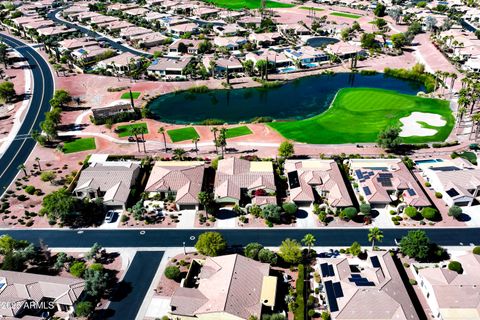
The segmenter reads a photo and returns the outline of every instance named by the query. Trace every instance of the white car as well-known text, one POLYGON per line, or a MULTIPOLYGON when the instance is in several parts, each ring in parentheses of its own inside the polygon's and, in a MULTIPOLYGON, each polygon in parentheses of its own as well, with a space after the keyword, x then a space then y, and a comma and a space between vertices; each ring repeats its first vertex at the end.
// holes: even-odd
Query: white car
POLYGON ((112 223, 114 220, 116 213, 115 211, 111 210, 109 210, 106 215, 105 218, 105 222, 108 223, 112 223))

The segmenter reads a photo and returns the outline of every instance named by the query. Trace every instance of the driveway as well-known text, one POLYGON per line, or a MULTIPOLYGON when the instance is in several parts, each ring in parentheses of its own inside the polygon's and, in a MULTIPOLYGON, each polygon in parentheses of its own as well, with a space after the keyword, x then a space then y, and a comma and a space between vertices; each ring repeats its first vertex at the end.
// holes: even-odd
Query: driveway
POLYGON ((111 298, 109 307, 101 319, 123 320, 128 319, 135 319, 139 309, 154 277, 164 253, 163 251, 138 251, 135 255, 133 260, 124 278, 119 284, 111 298))

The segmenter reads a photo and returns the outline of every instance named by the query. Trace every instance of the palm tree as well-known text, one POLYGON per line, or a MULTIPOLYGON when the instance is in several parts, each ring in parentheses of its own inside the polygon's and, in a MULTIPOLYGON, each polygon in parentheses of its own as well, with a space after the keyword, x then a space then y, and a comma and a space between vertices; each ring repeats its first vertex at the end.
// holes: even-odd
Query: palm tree
POLYGON ((476 140, 478 135, 478 132, 480 124, 480 113, 476 113, 471 117, 472 119, 472 134, 474 131, 474 140, 476 140))
POLYGON ((164 127, 160 127, 158 130, 158 133, 161 133, 163 137, 164 144, 164 148, 165 152, 167 152, 167 148, 166 137, 165 133, 166 131, 164 127))
POLYGON ((41 171, 42 171, 40 163, 40 158, 39 157, 35 157, 35 161, 36 161, 40 172, 41 171))
POLYGON ((147 131, 147 128, 143 126, 142 126, 140 127, 139 128, 139 133, 141 134, 143 145, 144 153, 146 153, 146 144, 145 146, 146 142, 144 136, 144 135, 147 131))
POLYGON ((463 117, 467 110, 465 107, 459 107, 457 111, 458 124, 460 128, 461 123, 463 119, 463 117))
POLYGON ((458 75, 454 72, 450 74, 451 79, 450 88, 451 86, 450 92, 452 91, 455 83, 455 81, 458 77, 458 75))
POLYGON ((316 240, 314 236, 315 235, 308 233, 310 234, 306 234, 301 241, 308 247, 308 252, 310 255, 311 247, 315 245, 316 240))
POLYGON ((224 154, 226 150, 227 140, 226 135, 227 129, 223 127, 220 129, 219 142, 219 146, 220 144, 222 155, 222 159, 224 156, 224 154))
POLYGON ((371 228, 368 234, 368 239, 371 243, 372 241, 372 251, 374 251, 375 241, 382 242, 384 236, 382 231, 377 227, 371 228))
POLYGON ((135 137, 135 140, 137 144, 137 147, 139 153, 140 151, 139 143, 138 134, 140 134, 140 128, 138 127, 133 127, 131 130, 131 135, 132 133, 135 137))
POLYGON ((177 148, 173 150, 174 158, 174 159, 182 161, 184 158, 186 153, 188 153, 183 149, 181 148, 177 148))
POLYGON ((16 168, 19 170, 23 170, 25 176, 27 176, 27 173, 25 164, 21 164, 16 168))
POLYGON ((198 145, 197 145, 199 140, 201 140, 197 137, 196 136, 193 140, 192 138, 192 143, 194 143, 195 147, 195 151, 198 155, 198 145))
POLYGON ((218 128, 214 127, 210 129, 212 130, 211 131, 214 135, 214 142, 216 150, 216 154, 218 155, 217 137, 218 128))

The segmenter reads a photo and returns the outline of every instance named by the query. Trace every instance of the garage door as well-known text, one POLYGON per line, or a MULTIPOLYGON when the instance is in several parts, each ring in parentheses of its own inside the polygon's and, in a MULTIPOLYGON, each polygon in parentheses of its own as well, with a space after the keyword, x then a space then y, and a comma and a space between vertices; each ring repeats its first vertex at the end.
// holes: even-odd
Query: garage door
POLYGON ((180 205, 179 208, 181 210, 195 210, 196 208, 196 206, 194 205, 180 205))
POLYGON ((106 207, 110 210, 118 210, 122 211, 123 210, 123 206, 119 205, 106 205, 106 207))

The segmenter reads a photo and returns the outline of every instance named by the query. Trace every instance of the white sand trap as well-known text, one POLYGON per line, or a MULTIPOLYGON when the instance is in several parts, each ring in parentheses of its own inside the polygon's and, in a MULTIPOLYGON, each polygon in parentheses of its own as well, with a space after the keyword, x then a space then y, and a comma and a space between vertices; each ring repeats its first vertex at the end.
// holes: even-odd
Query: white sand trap
POLYGON ((401 128, 402 130, 400 134, 401 137, 418 136, 430 136, 435 135, 438 131, 435 129, 427 128, 423 128, 419 122, 424 122, 430 126, 441 127, 446 125, 446 121, 442 119, 441 115, 431 113, 413 112, 410 116, 399 119, 403 125, 401 128))

